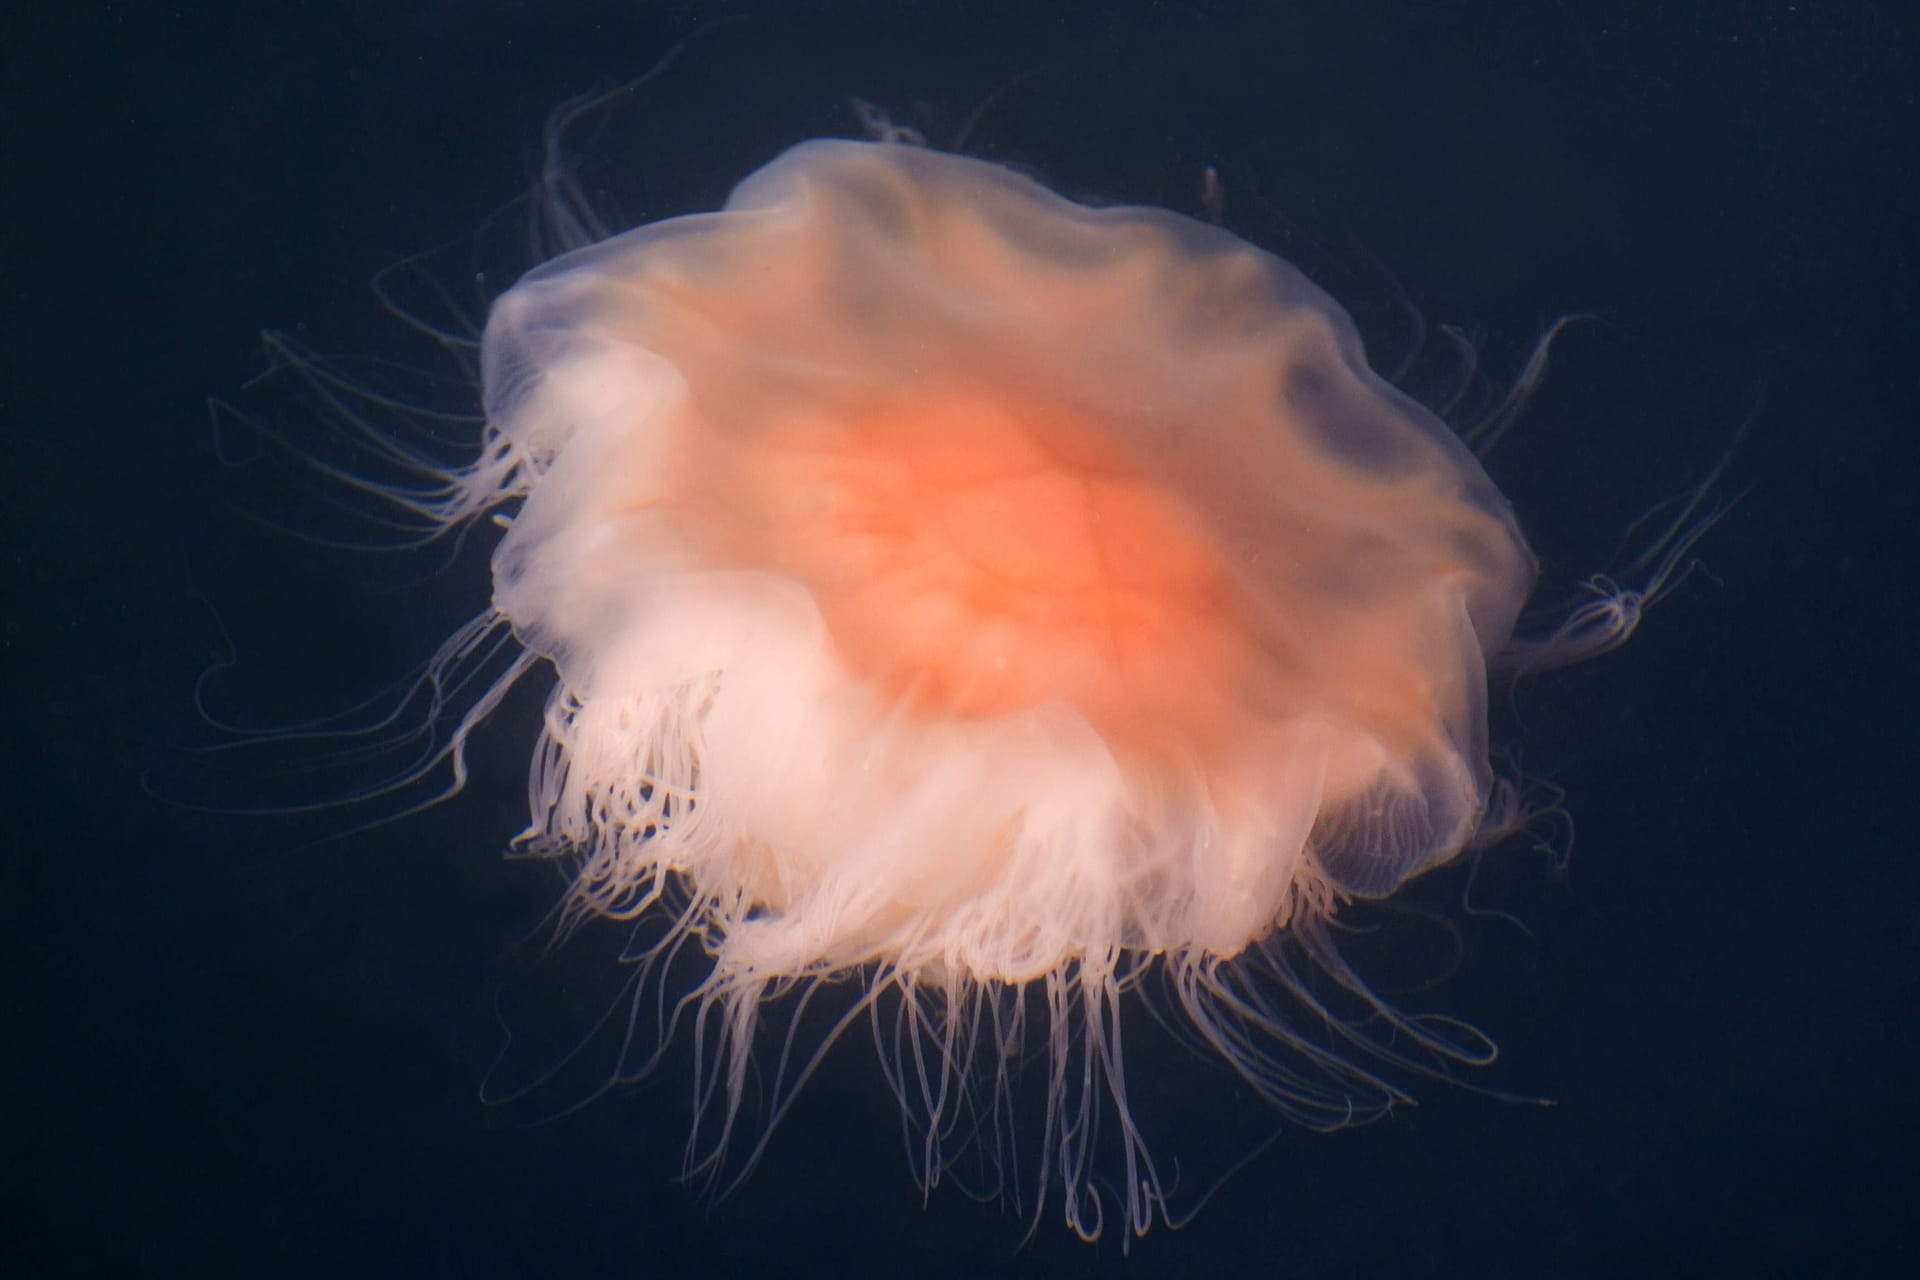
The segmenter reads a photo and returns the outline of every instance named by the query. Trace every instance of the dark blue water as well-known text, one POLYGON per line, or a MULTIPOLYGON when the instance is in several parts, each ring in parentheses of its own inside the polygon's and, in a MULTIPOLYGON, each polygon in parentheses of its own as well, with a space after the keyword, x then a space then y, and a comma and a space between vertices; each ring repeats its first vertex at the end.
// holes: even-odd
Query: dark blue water
MULTIPOLYGON (((885 1276, 1285 1275, 1344 1276, 1886 1275, 1911 1248, 1916 889, 1910 575, 1916 320, 1915 43, 1900 6, 1863 3, 790 5, 695 46, 606 162, 603 197, 632 219, 713 206, 734 180, 795 139, 858 132, 847 97, 875 100, 931 136, 978 153, 1027 167, 1076 197, 1199 208, 1202 167, 1221 173, 1227 226, 1296 260, 1351 305, 1381 351, 1406 338, 1401 301, 1474 335, 1495 383, 1557 314, 1601 316, 1569 337, 1529 418, 1489 463, 1559 582, 1605 563, 1626 523, 1697 476, 1751 418, 1727 491, 1745 496, 1700 549, 1705 566, 1618 655, 1521 688, 1499 712, 1526 765, 1564 785, 1578 829, 1566 875, 1519 850, 1488 860, 1478 899, 1526 925, 1463 910, 1459 877, 1424 892, 1465 944, 1421 1003, 1473 1017, 1504 1049, 1480 1084, 1551 1108, 1432 1083, 1390 1120, 1331 1136, 1284 1133, 1180 1231, 1083 1247, 1048 1209, 1023 1249, 1026 1219, 943 1188, 922 1208, 864 1037, 831 1060, 748 1183, 716 1209, 674 1178, 689 1115, 684 1065, 573 1113, 489 1105, 481 1091, 509 1030, 587 1017, 606 1002, 615 936, 538 957, 553 876, 498 857, 523 805, 519 772, 537 701, 510 703, 464 798, 412 820, 316 845, 328 821, 229 819, 155 803, 140 776, 193 777, 173 745, 205 739, 191 705, 196 675, 238 651, 207 691, 219 710, 264 721, 339 705, 420 659, 486 588, 476 564, 343 555, 275 532, 273 518, 331 535, 347 528, 256 434, 210 426, 209 397, 279 413, 256 334, 273 327, 319 350, 411 358, 365 283, 422 249, 453 293, 482 298, 521 265, 489 217, 526 186, 546 111, 574 92, 635 76, 711 14, 700 4, 395 3, 60 6, 10 20, 4 46, 7 533, 4 632, 9 837, 0 866, 0 1269, 14 1275, 885 1276)), ((1190 1200, 1267 1129, 1224 1080, 1173 1052, 1143 1051, 1135 1078, 1190 1200)))

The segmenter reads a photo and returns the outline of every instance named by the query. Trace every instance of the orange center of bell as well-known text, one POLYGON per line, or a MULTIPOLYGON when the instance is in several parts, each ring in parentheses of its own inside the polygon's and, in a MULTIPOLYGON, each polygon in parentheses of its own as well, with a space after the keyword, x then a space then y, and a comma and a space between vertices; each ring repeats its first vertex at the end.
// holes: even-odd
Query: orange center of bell
POLYGON ((1179 499, 1084 423, 1060 412, 1007 410, 990 404, 948 404, 868 421, 789 422, 726 450, 717 470, 732 477, 714 492, 712 465, 698 465, 709 502, 730 508, 718 552, 733 566, 778 568, 810 588, 845 666, 890 699, 922 714, 983 718, 1064 700, 1107 733, 1152 735, 1171 715, 1195 729, 1196 687, 1218 684, 1246 657, 1231 623, 1233 593, 1211 538, 1179 499))

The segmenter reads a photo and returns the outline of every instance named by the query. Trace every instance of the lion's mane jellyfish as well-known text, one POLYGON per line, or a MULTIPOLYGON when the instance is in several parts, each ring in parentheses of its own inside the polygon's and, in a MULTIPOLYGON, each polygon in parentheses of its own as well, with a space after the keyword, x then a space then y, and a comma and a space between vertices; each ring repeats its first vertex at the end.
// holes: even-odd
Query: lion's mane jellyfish
MULTIPOLYGON (((940 1176, 957 1107, 995 1107, 1011 1057, 975 1048, 1031 1036, 1046 1050, 1046 1135, 1026 1145, 1078 1231, 1097 1235, 1107 1212, 1092 1184, 1097 1131, 1125 1160, 1119 1207, 1131 1232, 1164 1213, 1160 1179, 1129 1109, 1118 1012, 1151 970, 1173 1018, 1278 1109, 1331 1128, 1399 1100, 1381 1066, 1482 1060, 1491 1047, 1454 1022, 1404 1015, 1372 995, 1334 949, 1326 926, 1346 901, 1378 898, 1461 853, 1499 810, 1486 733, 1488 666, 1509 649, 1536 567, 1507 504, 1451 429, 1370 369, 1350 318, 1289 264, 1213 226, 1160 210, 1081 207, 997 165, 907 145, 813 140, 793 148, 741 183, 721 211, 644 226, 553 259, 496 301, 483 338, 486 445, 433 509, 447 523, 499 509, 491 623, 558 673, 532 770, 530 848, 572 860, 572 916, 656 920, 649 964, 698 943, 707 977, 680 1001, 718 1052, 702 1098, 732 1127, 763 1001, 834 976, 857 975, 929 1181, 940 1176), (984 1057, 989 1079, 959 1078, 984 1057)), ((1574 657, 1620 638, 1637 596, 1600 597, 1532 651, 1574 657)))

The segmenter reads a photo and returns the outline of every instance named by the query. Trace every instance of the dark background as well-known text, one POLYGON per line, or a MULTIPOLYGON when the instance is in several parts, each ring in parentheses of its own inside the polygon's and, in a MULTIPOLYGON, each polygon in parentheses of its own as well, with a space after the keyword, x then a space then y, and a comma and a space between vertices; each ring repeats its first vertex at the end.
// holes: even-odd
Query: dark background
MULTIPOLYGON (((1881 1275, 1913 1253, 1916 963, 1912 683, 1916 242, 1915 50, 1902 6, 1854 2, 786 5, 690 49, 608 162, 628 218, 707 207, 788 141, 856 130, 845 98, 873 98, 943 142, 999 86, 968 148, 1034 168, 1070 194, 1196 209, 1200 166, 1220 168, 1230 227, 1301 262, 1390 344, 1397 288, 1433 321, 1468 327, 1498 379, 1558 313, 1599 314, 1564 343, 1533 415, 1491 462, 1559 581, 1604 564, 1626 522, 1703 471, 1762 401, 1727 483, 1745 498, 1701 548, 1706 567, 1617 656, 1521 688, 1508 708, 1530 766, 1566 787, 1579 832, 1565 876, 1521 852, 1489 860, 1484 891, 1527 930, 1461 910, 1459 877, 1429 892, 1460 920, 1465 955, 1424 1002, 1474 1018, 1504 1049, 1487 1085, 1557 1100, 1546 1109, 1434 1084, 1388 1122, 1328 1137, 1287 1134, 1222 1188, 1186 1230, 1084 1248, 1048 1212, 1023 1250, 1025 1221, 943 1188, 921 1207, 863 1036, 832 1058, 743 1190, 711 1212, 675 1177, 688 1113, 685 1070, 540 1122, 480 1097, 517 1000, 595 1008, 619 938, 587 936, 552 962, 527 945, 556 889, 548 871, 495 856, 515 829, 534 702, 512 703, 491 730, 468 795, 405 823, 316 845, 308 821, 224 818, 154 802, 138 784, 147 771, 200 798, 176 746, 198 740, 194 678, 236 647, 209 700, 256 721, 336 706, 417 662, 484 588, 483 569, 339 554, 273 532, 253 518, 300 486, 270 454, 209 425, 210 396, 247 403, 267 327, 327 350, 384 354, 393 335, 365 283, 406 254, 471 237, 527 184, 546 111, 574 92, 635 76, 719 10, 696 4, 333 3, 66 5, 5 18, 5 446, 10 463, 4 604, 7 842, 0 868, 0 1270, 9 1274, 806 1275, 1881 1275)), ((1147 1052, 1135 1074, 1168 1129, 1199 1090, 1263 1133, 1216 1073, 1147 1052)), ((1205 1126, 1163 1139, 1163 1160, 1203 1154, 1205 1126)))

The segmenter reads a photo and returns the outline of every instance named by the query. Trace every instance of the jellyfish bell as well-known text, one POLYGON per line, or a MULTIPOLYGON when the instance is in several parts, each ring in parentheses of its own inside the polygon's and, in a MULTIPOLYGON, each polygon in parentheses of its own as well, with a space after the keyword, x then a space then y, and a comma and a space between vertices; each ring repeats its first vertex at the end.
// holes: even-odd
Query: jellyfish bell
MULTIPOLYGON (((506 628, 524 652, 458 725, 452 758, 512 681, 542 661, 557 675, 531 771, 528 847, 569 865, 568 919, 644 920, 658 931, 635 957, 657 983, 695 940, 706 970, 693 991, 665 997, 718 1039, 709 1165, 731 1135, 765 1001, 840 975, 859 977, 892 1088, 923 1130, 921 1177, 939 1179, 954 1108, 997 1105, 954 1083, 981 1035, 1008 1046, 1026 1030, 1026 993, 1039 992, 1047 1079, 1038 1175, 1061 1193, 1069 1225, 1094 1237, 1106 1219, 1093 1179, 1101 1117, 1125 1164, 1119 1211, 1130 1234, 1165 1216, 1164 1192, 1128 1099, 1119 1012, 1147 968, 1160 970, 1192 1035, 1270 1104, 1309 1123, 1335 1127, 1399 1100, 1380 1067, 1485 1060, 1490 1046, 1458 1025, 1400 1014, 1344 967, 1325 927, 1346 902, 1383 898, 1517 817, 1488 764, 1488 667, 1518 652, 1533 666, 1574 659, 1618 642, 1697 536, 1696 502, 1661 537, 1642 592, 1606 591, 1538 638, 1513 638, 1537 570, 1511 509, 1454 431, 1371 369, 1349 316, 1291 265, 1213 225, 1157 209, 1084 207, 1000 166, 895 140, 802 142, 745 179, 720 210, 651 223, 555 257, 495 301, 480 348, 486 426, 477 459, 400 498, 444 528, 495 515, 492 605, 442 653, 453 670, 506 628), (1302 972, 1302 960, 1362 1011, 1349 1025, 1302 972)), ((1004 1064, 982 1083, 989 1096, 1009 1085, 1004 1064)))

